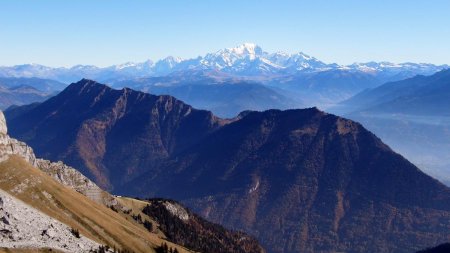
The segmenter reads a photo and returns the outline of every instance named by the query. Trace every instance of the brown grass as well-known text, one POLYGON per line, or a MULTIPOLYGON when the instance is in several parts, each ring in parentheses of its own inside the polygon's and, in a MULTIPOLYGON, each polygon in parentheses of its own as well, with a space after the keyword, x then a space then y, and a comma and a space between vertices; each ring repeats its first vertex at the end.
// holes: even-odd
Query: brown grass
POLYGON ((132 215, 140 215, 143 221, 146 220, 152 223, 153 225, 153 233, 155 233, 161 238, 165 239, 166 237, 163 232, 158 229, 159 224, 151 217, 150 217, 141 211, 148 205, 148 202, 131 198, 125 197, 117 197, 118 202, 123 206, 127 208, 131 209, 131 211, 130 215, 127 215, 126 214, 127 219, 132 219, 131 216, 132 215))
POLYGON ((28 204, 54 218, 70 226, 79 230, 81 234, 98 242, 113 247, 125 249, 135 252, 154 252, 153 248, 160 245, 165 242, 171 247, 176 247, 179 252, 190 252, 185 249, 177 245, 165 241, 160 235, 148 232, 145 228, 104 206, 94 202, 83 195, 58 183, 41 171, 33 167, 17 156, 12 156, 7 161, 0 163, 0 188, 28 204))

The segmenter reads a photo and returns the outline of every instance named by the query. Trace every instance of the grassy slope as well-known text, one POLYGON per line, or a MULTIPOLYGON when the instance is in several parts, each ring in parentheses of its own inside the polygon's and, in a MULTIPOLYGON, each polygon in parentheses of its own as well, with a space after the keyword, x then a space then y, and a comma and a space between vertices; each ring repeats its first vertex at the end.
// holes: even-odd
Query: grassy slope
POLYGON ((165 239, 166 237, 163 232, 158 229, 159 225, 153 218, 148 216, 141 211, 148 205, 148 202, 146 202, 141 200, 125 197, 119 197, 115 199, 117 199, 121 205, 132 210, 130 214, 125 216, 128 219, 132 219, 130 215, 135 215, 135 216, 139 215, 141 216, 143 221, 146 220, 152 223, 153 225, 153 231, 151 232, 155 233, 161 237, 159 238, 163 238, 165 239))
MULTIPOLYGON (((8 192, 19 199, 48 215, 74 228, 78 229, 80 233, 100 243, 118 247, 136 252, 153 252, 152 248, 160 245, 164 241, 159 234, 149 233, 145 228, 104 206, 96 203, 87 198, 81 194, 58 183, 38 169, 33 167, 27 163, 21 158, 16 156, 11 156, 10 160, 0 163, 0 188, 8 192)), ((168 242, 166 243, 171 247, 176 247, 179 252, 189 252, 181 247, 168 242)))

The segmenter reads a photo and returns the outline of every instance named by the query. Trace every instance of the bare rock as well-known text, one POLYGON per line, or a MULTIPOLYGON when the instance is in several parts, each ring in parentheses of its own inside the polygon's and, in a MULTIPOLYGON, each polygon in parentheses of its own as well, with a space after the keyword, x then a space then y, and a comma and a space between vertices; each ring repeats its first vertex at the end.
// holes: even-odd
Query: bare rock
POLYGON ((48 247, 66 252, 75 252, 79 253, 90 252, 101 245, 83 236, 77 238, 73 236, 68 226, 45 214, 39 211, 10 195, 2 190, 0 190, 0 199, 2 199, 3 204, 1 217, 8 217, 9 223, 0 223, 0 247, 13 248, 39 248, 48 247))
POLYGON ((2 111, 0 111, 0 134, 2 134, 6 135, 7 133, 7 129, 6 120, 2 111))

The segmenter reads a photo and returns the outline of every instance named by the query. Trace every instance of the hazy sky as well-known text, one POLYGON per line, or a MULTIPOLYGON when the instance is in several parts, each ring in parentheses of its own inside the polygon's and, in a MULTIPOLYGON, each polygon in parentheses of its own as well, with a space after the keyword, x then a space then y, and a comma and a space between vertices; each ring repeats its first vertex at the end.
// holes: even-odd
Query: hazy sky
POLYGON ((157 60, 169 55, 189 58, 252 41, 267 51, 303 52, 328 63, 335 62, 342 64, 357 62, 386 60, 396 62, 428 62, 437 64, 450 63, 450 0, 401 0, 377 1, 351 0, 308 1, 204 0, 179 1, 169 0, 126 0, 121 1, 107 0, 0 0, 0 65, 11 65, 27 63, 38 63, 51 66, 70 66, 78 64, 90 64, 103 66, 132 61, 157 60))

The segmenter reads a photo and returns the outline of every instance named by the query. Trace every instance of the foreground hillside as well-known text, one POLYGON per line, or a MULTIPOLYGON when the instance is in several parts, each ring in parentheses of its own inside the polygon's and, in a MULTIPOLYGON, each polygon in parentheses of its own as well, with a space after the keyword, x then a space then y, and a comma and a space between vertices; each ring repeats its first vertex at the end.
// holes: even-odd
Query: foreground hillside
POLYGON ((44 247, 79 253, 85 252, 98 249, 101 245, 81 235, 75 235, 74 231, 68 226, 30 207, 25 203, 18 200, 2 190, 0 190, 0 205, 2 218, 0 243, 1 247, 10 248, 22 247, 25 248, 44 248, 44 247))
POLYGON ((319 111, 315 108, 301 110, 246 112, 231 120, 223 120, 206 111, 199 111, 169 96, 155 96, 126 89, 116 91, 87 79, 71 85, 59 95, 35 107, 22 107, 7 112, 13 135, 30 143, 45 158, 60 159, 83 170, 91 178, 120 194, 166 197, 180 201, 210 220, 237 229, 242 229, 257 237, 269 252, 412 252, 450 240, 450 189, 422 172, 358 123, 319 111))
MULTIPOLYGON (((194 238, 186 238, 177 245, 168 240, 168 234, 173 230, 161 229, 161 225, 154 216, 144 214, 143 209, 148 203, 136 209, 136 201, 126 201, 121 198, 117 198, 103 191, 73 168, 67 166, 60 162, 56 163, 36 158, 32 149, 25 144, 9 137, 3 115, 0 111, 0 247, 11 253, 11 248, 21 248, 21 252, 27 249, 45 252, 44 247, 65 252, 97 252, 104 245, 123 252, 157 252, 161 245, 165 245, 173 251, 182 252, 191 252, 181 245, 189 246, 195 243, 196 233, 202 233, 202 228, 192 228, 182 231, 194 238)), ((214 226, 219 229, 210 234, 211 238, 215 238, 219 241, 214 241, 208 238, 204 238, 201 243, 205 247, 217 248, 221 246, 220 242, 239 236, 239 240, 246 238, 246 244, 235 243, 237 250, 223 250, 227 253, 238 252, 260 253, 264 252, 256 240, 242 233, 231 232, 218 225, 203 221, 206 226, 214 226)))
MULTIPOLYGON (((137 223, 128 220, 123 216, 107 207, 104 200, 113 198, 109 194, 104 193, 91 182, 77 172, 61 163, 53 163, 35 158, 32 149, 25 144, 13 139, 8 136, 3 115, 0 111, 0 187, 2 211, 2 219, 3 229, 0 237, 1 247, 35 248, 44 247, 54 248, 67 252, 88 252, 104 245, 130 252, 152 252, 164 242, 174 247, 178 247, 180 252, 187 252, 183 248, 166 241, 156 234, 151 233, 137 223), (41 170, 33 166, 41 166, 41 170)), ((113 204, 114 200, 109 200, 109 204, 113 204)))
POLYGON ((0 182, 0 188, 15 197, 46 214, 77 230, 83 235, 97 242, 101 245, 109 245, 135 252, 152 252, 154 248, 160 246, 163 240, 156 235, 150 233, 137 224, 127 220, 119 214, 103 205, 95 203, 84 196, 59 184, 44 173, 32 167, 22 159, 18 157, 12 157, 8 160, 0 164, 0 168, 3 178, 7 178, 10 180, 0 182))

